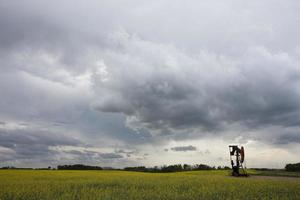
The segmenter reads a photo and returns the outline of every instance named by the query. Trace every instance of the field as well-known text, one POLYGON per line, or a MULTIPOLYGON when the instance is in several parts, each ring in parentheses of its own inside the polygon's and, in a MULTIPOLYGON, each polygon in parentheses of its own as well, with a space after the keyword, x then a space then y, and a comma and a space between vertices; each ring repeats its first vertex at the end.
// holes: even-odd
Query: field
POLYGON ((168 200, 231 199, 240 199, 244 200, 249 199, 281 199, 300 199, 300 178, 289 178, 277 177, 268 178, 253 176, 246 178, 237 178, 228 176, 229 171, 201 171, 170 173, 149 173, 114 171, 78 171, 42 170, 0 170, 0 200, 53 200, 57 199, 66 200, 92 200, 96 199, 103 200, 168 200))

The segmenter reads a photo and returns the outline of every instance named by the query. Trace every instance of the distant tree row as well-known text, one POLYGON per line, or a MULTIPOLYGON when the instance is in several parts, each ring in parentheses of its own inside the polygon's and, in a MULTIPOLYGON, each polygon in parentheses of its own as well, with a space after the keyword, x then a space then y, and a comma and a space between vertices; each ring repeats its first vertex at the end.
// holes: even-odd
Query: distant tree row
MULTIPOLYGON (((190 165, 186 164, 180 165, 182 164, 176 164, 174 165, 167 165, 151 167, 140 166, 134 167, 126 167, 122 170, 128 171, 147 172, 178 172, 183 171, 202 170, 217 170, 230 169, 229 167, 225 166, 212 167, 208 165, 202 164, 190 165)), ((59 165, 57 166, 57 170, 101 170, 105 169, 114 170, 121 170, 110 167, 107 167, 103 168, 99 166, 92 166, 80 164, 76 164, 72 165, 59 165)), ((11 166, 6 166, 8 167, 4 167, 0 168, 1 169, 21 169, 50 170, 52 169, 55 170, 55 168, 51 168, 50 166, 46 168, 18 168, 11 166)))
POLYGON ((27 170, 31 170, 35 168, 22 168, 11 166, 5 166, 1 168, 0 169, 14 169, 27 170))
POLYGON ((91 166, 80 164, 75 164, 73 165, 58 165, 57 168, 59 170, 101 170, 104 168, 97 166, 91 166))
POLYGON ((288 171, 294 172, 299 171, 300 173, 300 163, 296 163, 294 164, 288 164, 285 166, 285 170, 288 171))
POLYGON ((182 165, 181 164, 178 164, 174 165, 165 165, 160 167, 156 166, 152 168, 148 168, 144 166, 132 167, 128 167, 124 168, 125 171, 129 171, 146 172, 174 172, 198 170, 213 170, 217 169, 219 170, 226 169, 230 169, 229 167, 225 166, 224 167, 220 166, 216 168, 214 165, 213 167, 203 164, 190 165, 186 164, 182 165))

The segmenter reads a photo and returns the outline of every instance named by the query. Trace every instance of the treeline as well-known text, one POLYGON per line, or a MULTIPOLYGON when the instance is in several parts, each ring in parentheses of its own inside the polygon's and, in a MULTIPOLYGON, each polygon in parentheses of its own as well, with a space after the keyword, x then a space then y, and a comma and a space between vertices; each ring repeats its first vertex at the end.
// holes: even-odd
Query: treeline
MULTIPOLYGON (((58 165, 56 169, 59 170, 101 170, 105 169, 114 170, 123 170, 127 171, 146 172, 151 172, 155 173, 155 172, 159 173, 168 172, 179 172, 183 171, 204 170, 217 170, 230 169, 229 167, 225 166, 212 167, 208 165, 204 164, 199 164, 193 165, 183 164, 167 165, 151 167, 140 166, 134 167, 126 167, 123 169, 118 169, 110 167, 91 166, 87 165, 79 164, 74 164, 72 165, 58 165)), ((14 167, 10 166, 12 167, 3 167, 0 169, 22 169, 43 170, 55 170, 55 168, 51 168, 50 166, 46 168, 18 168, 14 167)))
MULTIPOLYGON (((72 165, 58 165, 57 168, 51 168, 51 166, 44 168, 26 168, 10 166, 1 167, 0 169, 7 169, 24 170, 57 170, 55 169, 60 170, 103 170, 103 168, 99 166, 92 166, 80 164, 76 164, 72 165)), ((113 169, 111 168, 104 168, 107 169, 113 169)))
POLYGON ((18 170, 16 169, 21 170, 32 170, 35 168, 22 168, 11 166, 3 166, 5 167, 1 167, 0 169, 15 169, 18 170))
POLYGON ((144 166, 132 167, 125 167, 124 170, 127 171, 147 172, 154 172, 152 173, 159 172, 177 172, 186 171, 205 170, 216 170, 230 169, 229 167, 225 166, 220 166, 216 168, 214 165, 213 167, 203 164, 190 165, 186 164, 182 165, 180 164, 177 164, 173 165, 165 165, 160 167, 156 166, 152 168, 150 167, 148 168, 144 166))
POLYGON ((296 171, 300 172, 300 163, 296 163, 294 164, 288 164, 285 166, 285 170, 287 171, 296 172, 296 171))
POLYGON ((75 164, 73 165, 58 165, 57 168, 59 170, 103 170, 103 168, 99 166, 91 166, 80 164, 75 164))

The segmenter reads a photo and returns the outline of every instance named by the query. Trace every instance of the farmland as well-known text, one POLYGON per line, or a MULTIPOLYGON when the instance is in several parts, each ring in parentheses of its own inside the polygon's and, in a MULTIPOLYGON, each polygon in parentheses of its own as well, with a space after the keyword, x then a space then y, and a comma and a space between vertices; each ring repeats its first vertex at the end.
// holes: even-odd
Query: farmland
POLYGON ((150 173, 115 171, 80 171, 48 170, 0 170, 0 200, 32 200, 30 199, 42 200, 65 199, 63 200, 73 199, 92 200, 96 199, 103 200, 135 200, 139 199, 148 200, 188 200, 211 199, 300 199, 300 178, 291 178, 283 179, 282 177, 278 178, 255 178, 254 176, 247 178, 238 178, 228 176, 228 171, 221 170, 203 171, 198 171, 171 173, 150 173))

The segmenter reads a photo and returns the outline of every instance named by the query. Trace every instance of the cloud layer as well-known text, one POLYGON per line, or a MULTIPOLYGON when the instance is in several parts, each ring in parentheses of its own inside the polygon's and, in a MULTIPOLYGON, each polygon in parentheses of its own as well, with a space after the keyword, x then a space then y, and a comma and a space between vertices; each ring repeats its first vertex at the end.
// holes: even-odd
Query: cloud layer
POLYGON ((201 51, 198 55, 189 55, 171 46, 151 43, 131 36, 123 32, 122 39, 119 43, 121 49, 126 49, 126 53, 107 52, 105 56, 106 62, 102 62, 101 66, 102 72, 94 75, 94 87, 100 98, 95 105, 96 109, 103 112, 114 112, 126 114, 128 126, 139 129, 146 128, 152 133, 167 134, 188 130, 192 132, 196 129, 204 132, 209 131, 217 131, 221 133, 223 129, 227 129, 231 124, 239 124, 248 128, 256 128, 262 126, 278 126, 282 127, 299 126, 299 91, 298 87, 300 74, 299 62, 298 58, 285 53, 272 53, 264 47, 256 46, 247 48, 238 58, 201 51))
MULTIPOLYGON (((28 0, 16 3, 6 0, 0 0, 0 157, 5 164, 34 165, 38 163, 47 165, 59 163, 63 160, 120 166, 135 164, 151 164, 155 155, 164 154, 166 162, 173 162, 175 158, 170 157, 170 151, 163 151, 167 148, 177 151, 193 151, 201 148, 202 141, 223 140, 222 144, 235 143, 263 145, 268 147, 287 149, 289 157, 290 162, 298 152, 300 122, 300 92, 299 88, 300 74, 300 28, 299 13, 300 3, 295 0, 260 1, 256 0, 242 3, 236 0, 222 2, 215 0, 209 2, 201 1, 193 1, 183 2, 178 0, 152 1, 96 1, 76 2, 68 0, 60 1, 38 1, 28 0), (199 144, 185 144, 191 140, 199 141, 199 144), (177 144, 171 147, 172 141, 177 144)), ((222 150, 215 148, 208 150, 213 154, 222 150)))

